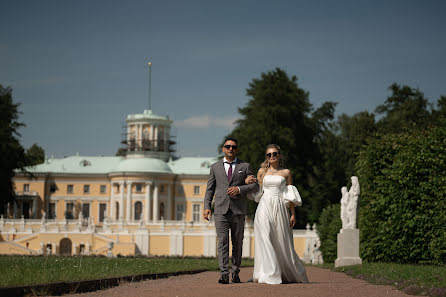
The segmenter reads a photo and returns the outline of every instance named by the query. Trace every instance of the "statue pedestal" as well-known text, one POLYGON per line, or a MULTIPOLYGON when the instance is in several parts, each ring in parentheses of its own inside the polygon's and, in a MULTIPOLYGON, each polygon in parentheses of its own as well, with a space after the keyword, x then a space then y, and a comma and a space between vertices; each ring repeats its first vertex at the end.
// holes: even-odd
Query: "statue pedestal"
POLYGON ((362 260, 359 256, 359 229, 341 229, 337 236, 337 258, 335 261, 335 267, 346 266, 353 265, 362 264, 362 260))

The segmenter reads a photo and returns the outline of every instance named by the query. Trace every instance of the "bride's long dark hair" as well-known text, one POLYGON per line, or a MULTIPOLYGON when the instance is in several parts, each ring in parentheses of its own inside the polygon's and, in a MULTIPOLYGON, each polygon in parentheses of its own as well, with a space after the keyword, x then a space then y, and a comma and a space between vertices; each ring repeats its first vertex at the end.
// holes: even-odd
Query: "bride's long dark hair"
MULTIPOLYGON (((260 164, 260 168, 264 169, 263 170, 258 180, 259 183, 263 183, 263 179, 267 172, 270 166, 270 164, 267 157, 266 157, 265 161, 260 164)), ((266 146, 265 153, 269 150, 267 149, 273 148, 277 149, 279 154, 279 167, 284 167, 284 162, 282 154, 279 146, 275 144, 270 144, 266 146)))

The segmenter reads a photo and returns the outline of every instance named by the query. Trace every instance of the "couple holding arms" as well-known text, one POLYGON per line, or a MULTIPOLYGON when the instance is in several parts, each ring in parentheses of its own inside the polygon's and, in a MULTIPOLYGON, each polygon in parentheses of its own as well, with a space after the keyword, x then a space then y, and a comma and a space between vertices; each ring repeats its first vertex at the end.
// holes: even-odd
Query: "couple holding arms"
POLYGON ((301 205, 301 198, 297 190, 292 184, 292 179, 290 171, 284 168, 279 146, 272 144, 266 147, 266 159, 261 165, 256 179, 252 173, 249 164, 237 158, 238 150, 238 141, 233 138, 227 138, 222 148, 224 155, 223 159, 211 165, 204 202, 203 216, 208 221, 211 216, 211 204, 215 194, 214 213, 214 218, 218 242, 218 258, 221 276, 218 282, 224 284, 229 284, 229 229, 231 233, 232 249, 232 283, 240 283, 239 273, 241 264, 245 217, 247 213, 247 195, 259 203, 254 220, 255 245, 255 252, 253 282, 273 284, 302 282, 300 283, 308 283, 305 269, 294 249, 292 229, 296 221, 294 205, 301 205), (288 212, 288 206, 291 212, 291 218, 288 212))

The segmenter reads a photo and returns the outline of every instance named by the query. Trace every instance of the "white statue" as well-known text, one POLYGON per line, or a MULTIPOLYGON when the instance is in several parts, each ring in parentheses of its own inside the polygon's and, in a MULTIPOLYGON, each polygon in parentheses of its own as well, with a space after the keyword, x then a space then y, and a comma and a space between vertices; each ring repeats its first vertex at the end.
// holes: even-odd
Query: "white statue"
POLYGON ((342 197, 340 202, 341 204, 341 214, 340 214, 342 222, 342 229, 346 229, 348 225, 348 215, 347 210, 350 198, 346 187, 345 186, 341 188, 342 197))
POLYGON ((345 229, 356 229, 356 225, 357 209, 358 199, 360 192, 360 188, 358 178, 357 176, 353 176, 351 177, 352 183, 352 185, 348 193, 349 199, 347 210, 348 221, 347 225, 345 229))
POLYGON ((315 240, 314 247, 311 259, 311 264, 315 265, 322 264, 323 264, 323 260, 322 253, 320 250, 320 239, 318 238, 315 240))
POLYGON ((112 242, 108 242, 107 245, 107 255, 105 255, 109 258, 113 258, 114 256, 112 250, 114 246, 114 243, 112 242))

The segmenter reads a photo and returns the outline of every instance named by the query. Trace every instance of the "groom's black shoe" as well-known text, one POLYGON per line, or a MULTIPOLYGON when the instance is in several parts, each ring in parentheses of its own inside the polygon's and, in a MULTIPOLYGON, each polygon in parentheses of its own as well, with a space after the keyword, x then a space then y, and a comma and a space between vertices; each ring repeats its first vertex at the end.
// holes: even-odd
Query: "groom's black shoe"
POLYGON ((239 283, 241 282, 238 274, 233 274, 232 277, 232 283, 239 283))
POLYGON ((229 284, 229 275, 227 274, 223 274, 218 281, 221 284, 229 284))

